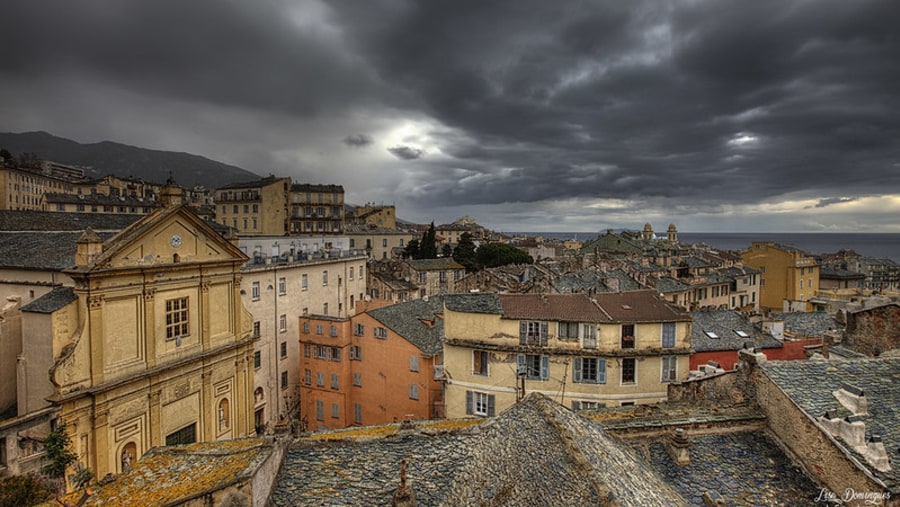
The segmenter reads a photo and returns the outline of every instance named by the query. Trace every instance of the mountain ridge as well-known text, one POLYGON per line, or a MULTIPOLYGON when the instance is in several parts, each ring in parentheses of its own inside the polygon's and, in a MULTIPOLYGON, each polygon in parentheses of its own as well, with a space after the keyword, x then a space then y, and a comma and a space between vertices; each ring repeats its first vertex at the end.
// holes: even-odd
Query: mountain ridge
POLYGON ((262 178, 257 174, 240 167, 216 161, 203 156, 190 153, 150 149, 107 140, 85 144, 43 131, 33 131, 20 133, 0 132, 0 148, 5 148, 17 157, 24 153, 33 153, 41 159, 84 168, 86 176, 95 178, 110 174, 125 177, 139 178, 155 183, 162 183, 169 179, 170 170, 176 183, 184 187, 202 186, 213 189, 232 183, 251 181, 262 178))

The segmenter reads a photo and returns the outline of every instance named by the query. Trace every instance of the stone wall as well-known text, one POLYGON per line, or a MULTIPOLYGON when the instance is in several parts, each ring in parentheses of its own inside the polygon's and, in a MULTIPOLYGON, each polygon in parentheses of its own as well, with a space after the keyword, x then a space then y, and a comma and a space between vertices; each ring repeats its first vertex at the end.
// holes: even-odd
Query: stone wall
POLYGON ((846 345, 856 351, 871 356, 877 349, 882 352, 894 349, 900 348, 900 305, 892 304, 848 313, 847 318, 846 345))

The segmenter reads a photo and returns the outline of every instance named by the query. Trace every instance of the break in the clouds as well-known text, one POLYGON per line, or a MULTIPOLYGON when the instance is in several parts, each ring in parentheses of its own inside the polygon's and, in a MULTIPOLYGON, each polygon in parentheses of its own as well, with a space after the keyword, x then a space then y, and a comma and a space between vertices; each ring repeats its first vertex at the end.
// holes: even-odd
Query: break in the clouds
POLYGON ((310 0, 110 2, 53 0, 45 2, 6 2, 0 10, 4 59, 0 72, 0 130, 44 130, 86 143, 107 139, 151 148, 193 152, 265 174, 285 174, 299 181, 343 184, 350 202, 394 202, 401 217, 422 222, 448 221, 467 214, 496 229, 589 231, 675 222, 681 230, 862 230, 899 232, 900 90, 900 12, 894 0, 757 0, 666 0, 547 2, 543 0, 446 1, 380 0, 349 2, 310 0))

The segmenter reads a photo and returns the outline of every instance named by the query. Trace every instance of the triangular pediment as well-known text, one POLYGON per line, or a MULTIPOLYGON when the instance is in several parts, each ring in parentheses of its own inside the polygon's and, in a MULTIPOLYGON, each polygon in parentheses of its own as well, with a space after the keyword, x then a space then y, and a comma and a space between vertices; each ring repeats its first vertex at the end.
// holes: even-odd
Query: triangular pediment
POLYGON ((94 269, 110 269, 184 263, 234 261, 243 261, 247 257, 209 224, 198 217, 191 211, 182 206, 158 211, 142 219, 104 243, 103 253, 94 264, 94 269))

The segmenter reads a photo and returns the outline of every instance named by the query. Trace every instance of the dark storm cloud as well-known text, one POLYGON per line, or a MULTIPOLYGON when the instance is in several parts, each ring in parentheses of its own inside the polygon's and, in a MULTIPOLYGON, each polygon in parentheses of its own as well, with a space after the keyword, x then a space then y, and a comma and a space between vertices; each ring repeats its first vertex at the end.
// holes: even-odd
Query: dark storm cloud
POLYGON ((838 197, 836 198, 832 198, 822 199, 813 207, 818 208, 823 208, 831 205, 852 202, 859 200, 856 198, 842 198, 838 197))
POLYGON ((344 138, 342 142, 346 145, 352 147, 358 148, 367 146, 372 144, 373 139, 370 135, 359 133, 361 134, 356 134, 350 135, 344 138))
MULTIPOLYGON (((227 129, 228 146, 252 145, 254 153, 268 149, 273 162, 295 167, 283 154, 296 149, 307 171, 315 161, 322 178, 336 178, 318 147, 292 144, 322 134, 323 145, 352 131, 342 142, 351 148, 380 144, 378 150, 342 150, 360 173, 376 159, 401 185, 377 184, 398 194, 364 199, 400 199, 418 208, 505 203, 539 204, 572 199, 630 201, 638 214, 642 204, 657 203, 684 215, 779 199, 810 200, 824 207, 855 198, 900 193, 900 101, 896 99, 900 83, 900 13, 895 0, 758 0, 603 0, 572 2, 506 0, 321 2, 316 0, 106 2, 87 0, 80 2, 6 2, 0 16, 5 21, 0 43, 7 48, 0 78, 26 87, 77 78, 82 88, 122 89, 147 101, 158 99, 195 112, 208 105, 242 111, 238 118, 284 114, 284 126, 304 122, 299 132, 227 129), (405 162, 399 169, 381 148, 405 162), (412 134, 401 128, 407 121, 417 125, 412 134)), ((364 189, 373 183, 339 173, 364 189)), ((52 131, 54 118, 48 114, 44 128, 52 131)))
MULTIPOLYGON (((392 11, 392 21, 361 34, 356 46, 381 72, 419 96, 425 108, 441 121, 468 133, 469 139, 442 149, 461 160, 456 163, 490 173, 504 166, 523 169, 518 179, 494 178, 464 192, 453 178, 429 182, 442 195, 470 202, 517 201, 583 196, 651 196, 747 203, 799 191, 816 197, 845 192, 848 185, 863 195, 898 190, 900 175, 890 167, 900 155, 896 140, 900 131, 900 104, 895 98, 900 82, 900 39, 895 35, 899 11, 892 1, 732 2, 582 2, 577 5, 545 2, 422 2, 392 11), (584 176, 585 166, 614 167, 613 171, 584 176)), ((342 19, 349 24, 362 17, 359 12, 348 12, 342 19)))
POLYGON ((424 151, 420 149, 415 148, 408 146, 397 146, 386 149, 386 150, 399 159, 404 160, 415 160, 424 157, 424 151))

